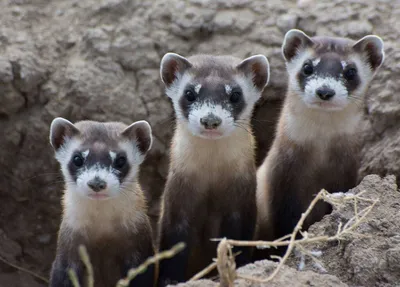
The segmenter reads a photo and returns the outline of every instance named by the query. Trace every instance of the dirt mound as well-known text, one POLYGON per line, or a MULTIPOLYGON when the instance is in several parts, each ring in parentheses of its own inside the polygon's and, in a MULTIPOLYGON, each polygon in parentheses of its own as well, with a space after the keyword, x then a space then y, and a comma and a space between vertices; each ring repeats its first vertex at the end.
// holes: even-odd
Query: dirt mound
MULTIPOLYGON (((240 287, 248 287, 252 286, 267 287, 282 287, 291 286, 295 287, 312 286, 341 287, 347 287, 347 285, 334 276, 325 274, 320 274, 310 271, 301 272, 289 267, 284 266, 272 282, 264 283, 256 283, 239 279, 235 281, 235 286, 240 287)), ((256 278, 267 278, 277 266, 277 263, 265 260, 264 261, 260 261, 245 266, 239 269, 237 273, 256 278)), ((174 285, 178 287, 218 287, 219 284, 210 280, 200 280, 196 281, 174 285)))
MULTIPOLYGON (((61 178, 48 141, 49 124, 54 117, 61 116, 74 121, 85 119, 104 120, 120 120, 127 123, 146 118, 153 127, 155 139, 154 146, 141 172, 141 180, 151 204, 151 215, 156 218, 158 207, 157 203, 164 184, 168 166, 168 151, 173 122, 172 106, 164 94, 158 71, 160 60, 164 53, 172 51, 185 55, 200 53, 231 54, 241 57, 259 53, 267 55, 271 64, 271 81, 264 94, 265 100, 259 103, 253 123, 258 142, 258 160, 265 155, 273 136, 275 123, 285 89, 286 75, 280 49, 284 34, 288 29, 296 27, 309 33, 356 37, 375 32, 385 40, 386 58, 384 65, 373 82, 365 105, 366 143, 360 174, 376 173, 381 175, 394 174, 400 176, 399 134, 400 118, 400 95, 397 80, 400 75, 399 21, 400 7, 396 1, 376 1, 370 4, 359 1, 302 1, 306 7, 297 7, 295 1, 233 0, 212 1, 146 0, 142 1, 112 0, 57 0, 10 0, 0 2, 0 131, 0 230, 19 251, 9 258, 10 262, 33 270, 46 277, 53 259, 60 213, 61 178)), ((11 268, 0 262, 0 276, 20 276, 11 268)), ((0 256, 6 257, 8 250, 4 242, 0 242, 0 256)))
MULTIPOLYGON (((379 199, 379 201, 374 207, 363 223, 353 230, 355 237, 338 243, 320 244, 313 245, 313 249, 321 251, 320 261, 329 274, 333 274, 351 286, 394 286, 400 282, 400 220, 400 192, 398 192, 395 177, 391 176, 382 179, 375 174, 365 177, 358 187, 350 191, 355 194, 363 192, 362 198, 379 199)), ((309 233, 315 235, 333 235, 337 232, 338 224, 347 222, 354 216, 352 204, 348 204, 335 209, 330 215, 325 216, 323 220, 310 228, 309 233)), ((306 269, 312 269, 313 265, 306 262, 306 269)), ((359 203, 358 210, 362 210, 365 206, 359 203)))

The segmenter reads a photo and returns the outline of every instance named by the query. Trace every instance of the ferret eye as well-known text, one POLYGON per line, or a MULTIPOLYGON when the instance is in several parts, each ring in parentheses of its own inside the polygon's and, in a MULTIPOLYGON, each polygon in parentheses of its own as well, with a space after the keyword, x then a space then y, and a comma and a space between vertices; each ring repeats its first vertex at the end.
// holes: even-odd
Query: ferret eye
POLYGON ((311 76, 309 75, 313 74, 314 70, 313 66, 309 63, 305 63, 303 66, 303 74, 306 76, 311 76))
POLYGON ((79 167, 83 166, 84 162, 84 160, 82 156, 80 155, 75 155, 72 160, 75 166, 79 167))
POLYGON ((242 94, 239 92, 233 92, 231 96, 230 97, 230 101, 233 103, 237 103, 241 100, 242 94))
POLYGON ((357 70, 354 68, 351 68, 347 69, 344 73, 344 75, 345 79, 349 80, 353 80, 356 76, 357 74, 357 70))
POLYGON ((122 156, 118 157, 115 161, 115 167, 117 168, 121 168, 125 166, 123 165, 125 165, 127 161, 126 157, 122 156))
POLYGON ((188 101, 191 102, 195 101, 196 97, 193 91, 191 90, 186 90, 185 92, 185 96, 188 101))

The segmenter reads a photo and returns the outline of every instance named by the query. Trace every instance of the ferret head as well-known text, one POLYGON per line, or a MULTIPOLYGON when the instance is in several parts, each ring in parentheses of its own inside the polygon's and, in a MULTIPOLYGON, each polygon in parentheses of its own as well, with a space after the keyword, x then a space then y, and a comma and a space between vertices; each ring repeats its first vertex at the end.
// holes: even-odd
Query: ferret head
POLYGON ((247 124, 251 117, 254 105, 260 96, 269 79, 269 64, 267 58, 261 55, 252 56, 242 61, 236 58, 228 56, 216 56, 200 55, 191 57, 187 59, 174 53, 168 53, 162 58, 160 71, 162 79, 166 86, 166 93, 172 100, 178 122, 186 126, 191 133, 196 136, 209 139, 216 139, 228 136, 237 128, 247 124))
POLYGON ((56 158, 60 163, 67 187, 67 192, 76 192, 82 196, 94 199, 105 199, 115 197, 122 193, 136 181, 139 166, 144 160, 146 153, 150 150, 152 143, 151 126, 145 121, 139 121, 128 126, 124 124, 115 122, 103 123, 91 121, 83 121, 73 124, 64 118, 55 118, 51 124, 50 131, 50 142, 55 151, 56 158))
POLYGON ((311 38, 301 31, 294 29, 286 33, 282 48, 282 52, 285 59, 289 76, 289 90, 293 91, 296 96, 299 94, 301 99, 308 108, 318 109, 328 111, 336 111, 345 109, 347 106, 359 104, 362 100, 369 83, 378 69, 382 64, 384 60, 384 54, 383 41, 378 36, 372 35, 366 36, 356 42, 345 38, 323 37, 313 37, 311 38))

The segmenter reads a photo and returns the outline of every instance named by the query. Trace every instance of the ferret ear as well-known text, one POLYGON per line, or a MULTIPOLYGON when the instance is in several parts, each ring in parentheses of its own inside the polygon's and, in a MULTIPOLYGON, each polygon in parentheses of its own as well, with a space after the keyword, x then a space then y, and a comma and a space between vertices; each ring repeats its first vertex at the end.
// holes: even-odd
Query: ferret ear
POLYGON ((57 151, 70 139, 80 133, 78 129, 69 121, 63 118, 59 117, 53 120, 50 127, 50 142, 53 148, 57 151))
POLYGON ((294 29, 290 29, 286 34, 282 45, 282 52, 284 59, 288 62, 289 62, 297 55, 300 50, 310 47, 314 44, 313 40, 301 30, 294 29))
POLYGON ((152 130, 150 125, 147 121, 141 120, 143 121, 138 121, 134 123, 129 126, 122 132, 122 136, 127 138, 128 140, 133 141, 134 141, 141 154, 144 155, 151 149, 152 143, 152 130))
POLYGON ((238 70, 242 72, 251 79, 254 85, 258 90, 262 91, 269 81, 270 73, 270 69, 268 59, 263 55, 254 55, 242 61, 237 67, 238 70))
POLYGON ((162 80, 168 88, 173 83, 179 75, 183 75, 183 74, 188 68, 192 67, 192 64, 185 58, 177 54, 173 53, 168 53, 163 56, 163 57, 161 61, 160 68, 160 73, 162 80))
POLYGON ((353 45, 353 49, 357 52, 365 55, 367 60, 370 65, 372 72, 379 68, 382 64, 384 60, 384 45, 383 40, 379 37, 375 35, 369 35, 364 37, 357 42, 353 45))

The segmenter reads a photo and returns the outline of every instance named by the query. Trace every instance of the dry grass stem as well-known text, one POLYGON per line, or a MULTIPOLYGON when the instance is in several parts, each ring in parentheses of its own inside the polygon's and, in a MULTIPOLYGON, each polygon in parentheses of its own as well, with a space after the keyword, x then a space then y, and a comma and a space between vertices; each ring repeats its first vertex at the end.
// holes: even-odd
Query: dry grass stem
POLYGON ((73 287, 80 287, 79 281, 77 275, 75 271, 71 269, 68 270, 68 275, 69 277, 73 287))
MULTIPOLYGON (((205 268, 196 274, 191 278, 187 281, 189 282, 201 279, 202 278, 208 274, 216 268, 217 268, 217 259, 213 259, 214 262, 210 264, 205 268)), ((236 252, 238 253, 233 254, 233 257, 239 256, 240 252, 236 252)), ((214 238, 213 241, 215 241, 214 238)))
MULTIPOLYGON (((149 265, 154 264, 163 259, 170 258, 185 248, 185 243, 178 243, 169 250, 159 253, 149 258, 137 268, 133 268, 129 270, 126 278, 120 279, 117 283, 116 287, 124 287, 129 286, 130 281, 134 279, 138 275, 146 271, 149 265)), ((94 287, 94 280, 93 269, 89 256, 85 247, 81 245, 79 248, 79 254, 81 259, 84 263, 86 267, 87 275, 86 273, 87 285, 89 287, 94 287)), ((68 274, 73 286, 76 287, 80 287, 80 285, 76 274, 74 270, 68 269, 68 274)))
MULTIPOLYGON (((218 245, 216 262, 212 263, 194 276, 189 281, 197 280, 208 274, 217 267, 219 275, 221 287, 232 287, 236 278, 240 278, 260 283, 265 283, 270 281, 277 275, 295 248, 300 254, 300 265, 304 268, 305 256, 310 257, 316 266, 321 270, 325 270, 320 260, 316 258, 321 256, 321 251, 309 251, 305 246, 314 243, 337 241, 343 240, 349 237, 365 236, 354 231, 367 217, 379 200, 367 198, 362 196, 366 191, 363 191, 356 195, 347 193, 330 194, 325 190, 321 190, 313 200, 305 212, 301 216, 292 233, 282 237, 273 241, 246 241, 232 240, 224 238, 220 239, 211 239, 214 241, 220 241, 218 245), (266 278, 257 278, 244 276, 236 273, 236 266, 232 249, 233 246, 242 246, 264 248, 287 246, 287 249, 283 257, 278 257, 279 263, 272 273, 266 278), (311 236, 306 232, 302 232, 302 227, 307 217, 319 200, 323 200, 335 206, 342 206, 352 201, 354 216, 348 220, 345 224, 339 223, 336 234, 332 235, 311 236), (360 210, 360 203, 367 203, 368 206, 360 210), (295 239, 300 232, 301 239, 295 239)), ((169 250, 159 253, 154 256, 149 258, 142 264, 139 267, 129 270, 127 277, 118 281, 117 287, 127 287, 131 281, 138 275, 146 271, 149 265, 154 264, 163 259, 171 258, 185 247, 185 243, 179 243, 169 250)), ((93 271, 88 254, 84 246, 79 246, 79 253, 86 267, 87 273, 87 282, 89 287, 94 287, 93 276, 93 271)), ((69 275, 74 287, 80 287, 75 272, 69 269, 69 275)), ((32 274, 48 283, 46 279, 32 273, 23 269, 12 265, 0 257, 1 260, 16 268, 32 274)))
MULTIPOLYGON (((79 255, 86 268, 86 275, 85 275, 87 283, 86 287, 93 287, 94 285, 94 280, 93 269, 86 247, 82 245, 79 245, 78 250, 79 255)), ((74 287, 80 287, 79 281, 76 273, 73 269, 69 269, 68 272, 68 276, 74 287)))
POLYGON ((87 287, 93 287, 94 285, 94 280, 93 267, 90 261, 89 255, 85 246, 81 245, 79 247, 79 253, 80 257, 84 264, 86 269, 86 273, 87 287))
POLYGON ((129 286, 130 281, 132 280, 138 275, 144 272, 145 272, 149 265, 154 264, 155 264, 161 260, 170 258, 174 256, 185 248, 185 244, 182 242, 177 244, 170 249, 159 253, 153 256, 148 258, 146 261, 136 268, 133 268, 129 270, 127 275, 126 278, 122 279, 119 280, 116 286, 119 287, 125 287, 129 286))
POLYGON ((232 287, 236 278, 236 265, 232 251, 232 246, 228 243, 226 239, 223 239, 219 244, 217 250, 217 268, 219 273, 220 279, 220 287, 232 287))
POLYGON ((217 267, 217 263, 216 262, 212 262, 214 263, 209 264, 206 268, 201 271, 193 276, 189 281, 193 281, 198 280, 205 276, 215 269, 217 267))
MULTIPOLYGON (((265 248, 284 246, 288 247, 283 257, 277 257, 279 261, 278 265, 270 275, 266 278, 256 278, 239 275, 236 277, 260 283, 265 283, 271 281, 279 272, 295 248, 301 253, 301 260, 304 260, 304 256, 310 257, 316 266, 321 270, 325 270, 321 262, 315 256, 318 252, 309 251, 305 246, 314 243, 337 241, 343 240, 349 237, 364 236, 353 231, 365 220, 365 219, 379 201, 378 199, 374 199, 363 197, 365 190, 356 195, 349 193, 346 194, 342 193, 329 194, 326 190, 321 190, 313 200, 307 209, 303 214, 291 234, 273 241, 244 241, 225 239, 212 239, 217 241, 221 241, 218 248, 232 248, 232 246, 243 246, 265 248), (301 232, 302 227, 307 217, 311 212, 319 200, 323 200, 335 206, 344 206, 346 203, 353 202, 354 216, 344 224, 339 223, 337 231, 335 235, 331 236, 326 235, 310 237, 307 232, 301 232), (360 210, 360 203, 369 204, 368 206, 360 210), (296 239, 299 232, 303 238, 296 239)), ((228 269, 222 275, 220 271, 221 282, 222 287, 234 285, 222 285, 227 283, 234 284, 223 278, 232 278, 232 270, 228 269)), ((223 261, 228 263, 226 256, 227 252, 218 253, 218 257, 225 258, 223 261)))

